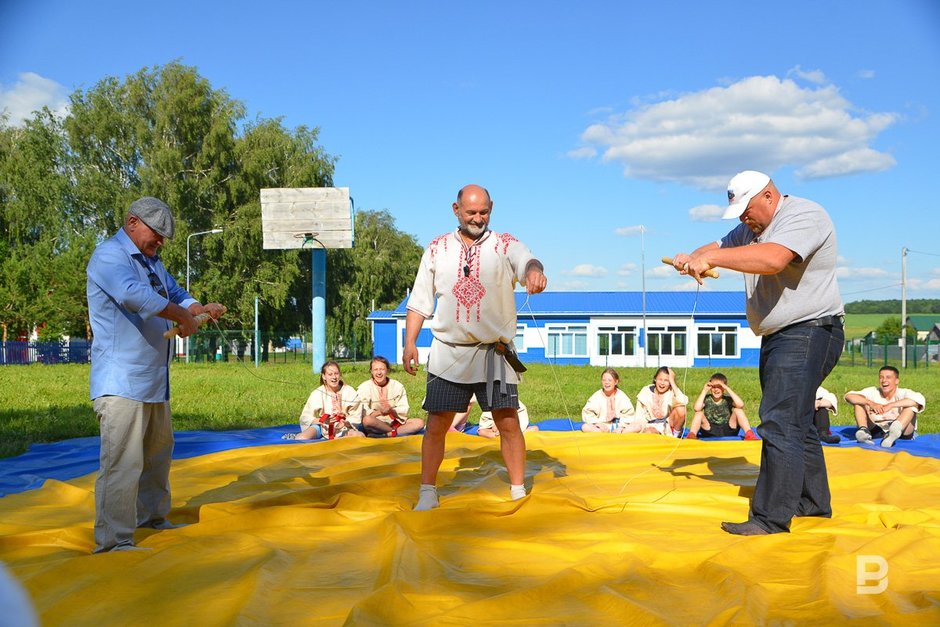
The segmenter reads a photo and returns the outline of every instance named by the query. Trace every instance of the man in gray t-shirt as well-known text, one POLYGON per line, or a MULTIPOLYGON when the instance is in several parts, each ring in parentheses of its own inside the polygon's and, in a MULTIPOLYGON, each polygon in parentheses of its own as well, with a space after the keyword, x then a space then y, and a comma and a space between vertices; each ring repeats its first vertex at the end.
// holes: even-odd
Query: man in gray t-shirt
POLYGON ((763 440, 761 466, 748 520, 741 523, 722 523, 722 529, 737 535, 759 535, 788 531, 793 516, 831 516, 830 493, 823 454, 813 419, 816 390, 838 361, 844 340, 842 303, 835 277, 837 250, 836 235, 831 220, 823 208, 810 200, 781 195, 767 174, 747 170, 733 177, 728 188, 729 205, 722 218, 739 219, 740 223, 719 241, 706 244, 690 254, 680 253, 672 259, 676 269, 699 280, 710 268, 721 267, 745 273, 747 321, 754 333, 762 337, 760 364, 761 396, 759 433, 763 440))

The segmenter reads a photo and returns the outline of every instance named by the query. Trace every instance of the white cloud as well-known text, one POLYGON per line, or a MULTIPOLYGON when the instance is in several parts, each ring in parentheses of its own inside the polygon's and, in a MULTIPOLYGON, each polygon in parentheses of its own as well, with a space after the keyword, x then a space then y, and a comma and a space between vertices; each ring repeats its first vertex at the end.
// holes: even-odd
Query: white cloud
POLYGON ((558 282, 557 287, 552 288, 559 291, 585 291, 591 289, 591 287, 586 281, 570 280, 565 280, 558 282))
POLYGON ((68 95, 64 86, 50 79, 45 78, 31 72, 20 73, 17 82, 10 87, 0 84, 0 111, 5 112, 9 117, 8 121, 10 125, 19 126, 35 112, 46 106, 58 116, 62 117, 67 114, 69 107, 68 95))
POLYGON ((881 279, 897 279, 897 275, 882 268, 874 267, 837 267, 836 274, 838 279, 846 281, 860 280, 881 279))
POLYGON ((569 158, 576 159, 586 159, 595 157, 597 154, 597 150, 592 147, 587 146, 571 150, 566 153, 569 158))
POLYGON ((805 178, 822 178, 830 176, 851 174, 864 171, 881 171, 886 170, 896 165, 895 159, 889 154, 881 153, 869 148, 860 148, 831 157, 818 160, 797 170, 796 174, 805 178))
POLYGON ((661 278, 659 279, 671 278, 677 276, 677 272, 674 267, 663 264, 655 266, 652 268, 647 270, 646 276, 653 278, 661 278))
POLYGON ((585 263, 576 265, 573 269, 567 271, 563 271, 563 274, 568 276, 587 277, 596 278, 605 276, 608 274, 608 270, 601 266, 596 266, 592 264, 585 263))
POLYGON ((725 208, 717 205, 706 204, 708 205, 700 205, 693 207, 689 210, 689 216, 692 221, 697 222, 711 222, 720 221, 725 208))
POLYGON ((908 280, 907 285, 908 289, 914 291, 935 291, 940 289, 940 278, 929 279, 927 280, 916 278, 908 280))
POLYGON ((820 178, 887 169, 895 163, 893 157, 869 147, 877 135, 897 121, 899 115, 892 113, 861 114, 821 72, 805 72, 798 68, 789 72, 803 81, 824 81, 820 85, 802 86, 793 79, 774 76, 751 76, 726 85, 682 95, 650 104, 642 104, 588 127, 582 134, 583 144, 603 151, 603 160, 621 162, 626 177, 657 181, 674 181, 708 190, 723 190, 731 173, 750 168, 772 173, 784 167, 792 167, 803 177, 820 178))
POLYGON ((637 264, 631 262, 623 264, 618 270, 617 273, 620 276, 632 276, 635 272, 637 268, 637 264))
POLYGON ((615 234, 621 236, 629 237, 641 234, 645 227, 641 225, 635 225, 637 226, 620 227, 615 229, 615 234))
POLYGON ((675 291, 696 291, 694 290, 707 291, 713 289, 706 279, 701 286, 692 278, 688 276, 688 280, 674 285, 671 289, 675 291))
POLYGON ((788 76, 793 75, 812 83, 820 85, 825 84, 827 81, 825 74, 820 70, 816 70, 804 71, 798 64, 787 73, 788 76))
POLYGON ((857 72, 857 76, 862 79, 866 79, 866 80, 875 78, 876 74, 874 70, 867 69, 865 70, 861 70, 857 72))

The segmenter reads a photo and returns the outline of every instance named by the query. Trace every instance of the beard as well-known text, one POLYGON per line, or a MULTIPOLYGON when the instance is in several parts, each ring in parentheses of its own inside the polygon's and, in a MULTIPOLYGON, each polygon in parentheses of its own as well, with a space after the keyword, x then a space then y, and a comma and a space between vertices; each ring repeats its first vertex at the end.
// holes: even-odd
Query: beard
POLYGON ((468 222, 461 222, 459 226, 460 231, 473 239, 478 239, 488 230, 486 225, 479 226, 468 222))

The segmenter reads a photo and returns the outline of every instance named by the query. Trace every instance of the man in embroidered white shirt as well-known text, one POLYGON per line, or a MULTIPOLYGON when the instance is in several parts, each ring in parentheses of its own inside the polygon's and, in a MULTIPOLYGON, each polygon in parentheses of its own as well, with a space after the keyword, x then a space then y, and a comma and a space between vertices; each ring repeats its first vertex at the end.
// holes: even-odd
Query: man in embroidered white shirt
POLYGON ((438 470, 443 460, 446 435, 456 412, 465 411, 474 393, 483 411, 491 411, 500 435, 501 452, 510 478, 510 495, 514 500, 524 497, 525 441, 518 420, 518 376, 504 356, 516 332, 516 310, 513 289, 517 283, 524 284, 528 294, 541 293, 547 284, 542 265, 523 244, 509 234, 500 234, 488 230, 493 203, 486 189, 478 185, 468 185, 461 189, 452 208, 460 226, 455 231, 435 238, 424 253, 407 306, 405 341, 402 359, 406 372, 415 375, 419 360, 417 339, 425 320, 432 317, 430 324, 433 337, 427 368, 428 378, 424 408, 429 414, 422 446, 422 482, 415 510, 429 510, 439 505, 436 487, 438 470))

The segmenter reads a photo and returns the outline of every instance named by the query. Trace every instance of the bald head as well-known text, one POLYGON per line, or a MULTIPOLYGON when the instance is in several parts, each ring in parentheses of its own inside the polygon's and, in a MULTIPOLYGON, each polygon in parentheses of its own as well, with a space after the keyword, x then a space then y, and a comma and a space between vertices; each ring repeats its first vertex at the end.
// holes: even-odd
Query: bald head
POLYGON ((457 196, 457 203, 461 203, 465 195, 469 196, 472 195, 478 195, 482 194, 485 198, 486 202, 492 203, 488 190, 480 185, 473 184, 469 184, 459 190, 457 196))
POLYGON ((471 184, 464 187, 458 192, 457 202, 453 203, 453 211, 459 222, 459 230, 466 240, 475 240, 483 236, 487 229, 493 204, 488 191, 480 185, 471 184))

